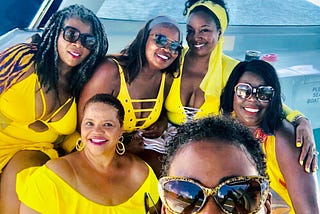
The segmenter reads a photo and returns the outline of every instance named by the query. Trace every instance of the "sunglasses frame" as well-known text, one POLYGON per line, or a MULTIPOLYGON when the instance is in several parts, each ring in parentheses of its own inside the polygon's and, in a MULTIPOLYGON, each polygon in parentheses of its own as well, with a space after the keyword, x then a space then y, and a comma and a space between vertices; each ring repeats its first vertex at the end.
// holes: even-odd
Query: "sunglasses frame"
POLYGON ((258 101, 267 103, 271 101, 275 93, 275 91, 273 87, 272 86, 262 85, 261 85, 257 87, 253 87, 251 84, 247 83, 238 83, 234 88, 234 92, 239 98, 246 99, 250 99, 254 94, 258 101), (263 88, 266 87, 271 88, 272 92, 272 94, 271 98, 267 99, 268 100, 261 99, 259 95, 259 91, 263 88), (251 92, 249 96, 247 97, 243 97, 237 93, 238 88, 240 85, 244 85, 249 87, 251 90, 251 92))
POLYGON ((166 176, 161 178, 160 177, 158 184, 158 189, 160 197, 163 203, 167 209, 171 212, 175 214, 180 214, 180 213, 173 210, 172 209, 168 204, 166 198, 165 200, 164 186, 167 182, 174 181, 179 181, 188 182, 197 186, 202 190, 204 197, 203 201, 200 207, 195 211, 191 213, 197 213, 201 211, 205 205, 209 197, 212 196, 214 199, 216 203, 224 213, 228 214, 232 214, 227 210, 219 203, 215 197, 219 190, 223 185, 235 183, 243 181, 248 181, 253 180, 257 181, 260 185, 261 191, 261 196, 259 206, 253 211, 249 213, 255 213, 259 211, 261 209, 265 202, 268 196, 269 188, 269 182, 267 178, 262 176, 239 176, 230 178, 220 183, 216 186, 212 188, 205 187, 201 183, 197 182, 192 179, 184 177, 172 176, 166 176), (265 189, 263 191, 261 187, 264 185, 266 185, 265 189))
MULTIPOLYGON (((96 44, 96 38, 91 34, 85 33, 81 33, 77 28, 70 26, 66 26, 62 28, 63 32, 63 39, 68 42, 74 43, 79 40, 80 40, 82 46, 90 50, 94 49, 94 48, 96 44), (67 39, 68 35, 67 37, 66 32, 69 28, 70 29, 77 33, 79 33, 78 34, 77 39, 73 40, 67 39), (95 39, 94 40, 94 44, 92 45, 88 45, 87 42, 87 37, 95 39)), ((74 35, 77 35, 77 34, 74 33, 74 35)))
POLYGON ((181 42, 174 40, 169 39, 167 36, 160 33, 152 33, 154 34, 149 34, 149 36, 153 36, 153 39, 158 47, 163 48, 165 48, 169 43, 169 49, 173 54, 177 54, 180 52, 178 51, 182 49, 182 47, 181 42), (158 36, 165 37, 166 39, 166 44, 164 45, 159 42, 159 39, 157 39, 158 36), (173 43, 177 44, 177 46, 174 50, 172 47, 172 44, 175 44, 173 43))

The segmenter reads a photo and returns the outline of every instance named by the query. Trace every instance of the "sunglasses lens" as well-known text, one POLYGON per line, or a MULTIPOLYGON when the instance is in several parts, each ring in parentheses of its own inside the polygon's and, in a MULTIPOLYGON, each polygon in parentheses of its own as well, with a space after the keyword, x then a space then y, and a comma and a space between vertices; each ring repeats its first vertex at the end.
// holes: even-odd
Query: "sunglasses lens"
POLYGON ((174 181, 169 181, 165 183, 162 187, 164 192, 164 198, 168 207, 175 212, 180 213, 190 213, 198 211, 202 206, 204 200, 204 196, 203 192, 201 188, 195 184, 185 181, 178 180, 174 181))
POLYGON ((257 98, 262 101, 270 101, 272 98, 274 94, 274 91, 272 87, 270 86, 260 86, 257 91, 257 98))
POLYGON ((168 43, 167 37, 164 35, 158 34, 156 35, 155 36, 155 40, 156 44, 160 47, 165 47, 168 43))
POLYGON ((94 45, 95 47, 96 41, 95 37, 89 35, 85 35, 81 42, 83 45, 85 47, 89 49, 93 49, 94 45))
POLYGON ((66 27, 63 29, 64 31, 63 37, 66 41, 71 42, 75 42, 79 39, 80 35, 80 32, 75 29, 74 29, 70 27, 66 27))
POLYGON ((261 204, 261 200, 262 194, 267 187, 267 183, 262 183, 262 185, 256 180, 252 180, 246 181, 239 181, 232 183, 226 184, 220 187, 219 192, 214 196, 219 206, 224 210, 230 213, 250 213, 255 211, 259 209, 261 204))
MULTIPOLYGON (((166 36, 161 34, 156 34, 155 37, 155 41, 158 47, 159 47, 163 48, 167 46, 169 42, 166 36)), ((171 42, 169 48, 170 50, 173 54, 177 54, 180 48, 180 46, 179 42, 175 41, 171 42)))
POLYGON ((249 85, 245 84, 241 84, 237 86, 236 91, 236 95, 239 97, 244 99, 245 98, 251 97, 250 96, 252 92, 252 88, 249 85))

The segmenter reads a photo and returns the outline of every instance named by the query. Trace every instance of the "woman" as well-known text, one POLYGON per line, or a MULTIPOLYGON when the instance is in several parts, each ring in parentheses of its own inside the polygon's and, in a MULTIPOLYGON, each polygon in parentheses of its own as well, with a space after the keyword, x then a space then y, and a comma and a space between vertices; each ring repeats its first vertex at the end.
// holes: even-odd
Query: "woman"
MULTIPOLYGON (((189 46, 183 50, 181 61, 181 74, 178 78, 174 79, 167 98, 165 102, 165 106, 170 124, 167 135, 174 134, 175 127, 170 125, 180 125, 188 120, 201 118, 210 115, 216 115, 219 113, 220 97, 221 92, 226 83, 233 68, 237 65, 238 61, 224 54, 222 50, 223 49, 224 33, 228 27, 229 17, 224 0, 186 0, 184 15, 187 15, 187 32, 186 39, 189 46)), ((313 166, 312 171, 316 170, 317 165, 313 158, 312 152, 315 146, 311 124, 307 119, 301 117, 300 113, 296 111, 292 111, 286 107, 290 113, 287 117, 290 121, 294 121, 299 118, 297 130, 297 142, 301 147, 301 142, 304 143, 300 159, 300 163, 305 163, 305 167, 306 171, 310 171, 309 167, 313 161, 313 166)))
POLYGON ((41 167, 35 167, 27 169, 19 173, 17 179, 17 192, 21 201, 20 213, 131 213, 144 213, 144 194, 148 193, 153 200, 158 199, 157 189, 157 179, 151 168, 143 161, 138 158, 134 155, 126 152, 123 143, 122 129, 124 118, 124 110, 122 105, 116 98, 111 95, 105 94, 97 94, 88 100, 84 107, 83 118, 81 124, 81 141, 76 146, 79 151, 54 160, 51 160, 41 167))
POLYGON ((210 117, 186 123, 178 128, 178 133, 173 139, 172 143, 168 145, 167 149, 168 153, 165 159, 165 176, 159 180, 159 193, 163 204, 162 213, 262 213, 270 213, 270 205, 269 184, 266 172, 266 164, 264 160, 264 155, 256 140, 252 136, 249 130, 245 127, 233 120, 221 117, 210 117))
POLYGON ((126 146, 131 152, 138 153, 150 164, 158 176, 161 165, 159 161, 152 162, 149 158, 157 160, 157 156, 153 156, 152 151, 163 152, 158 150, 156 144, 154 145, 152 141, 146 146, 148 150, 143 151, 144 147, 144 138, 156 138, 160 136, 166 128, 167 124, 166 118, 161 116, 163 103, 169 89, 173 76, 178 75, 179 59, 181 51, 181 35, 177 23, 165 16, 160 16, 148 21, 144 27, 140 30, 132 43, 118 55, 108 57, 98 66, 89 82, 85 85, 81 93, 78 109, 80 113, 78 118, 82 118, 81 114, 84 103, 93 95, 97 93, 104 93, 111 94, 119 99, 124 107, 126 113, 123 130, 126 134, 125 135, 126 146))
MULTIPOLYGON (((237 65, 231 74, 221 96, 221 108, 224 115, 234 115, 240 122, 249 127, 251 131, 262 144, 261 144, 266 154, 267 167, 267 171, 270 178, 271 187, 277 194, 273 194, 275 199, 272 201, 277 202, 277 195, 281 196, 279 201, 283 200, 288 207, 287 212, 294 213, 320 213, 320 199, 316 192, 319 192, 315 175, 307 173, 300 167, 297 160, 301 151, 291 143, 295 141, 294 128, 291 124, 284 119, 284 113, 282 109, 280 84, 275 69, 268 63, 261 60, 256 60, 248 62, 242 62, 237 65)), ((284 209, 284 207, 275 207, 275 209, 284 209)), ((317 161, 316 153, 314 153, 315 159, 317 161)))
POLYGON ((25 168, 44 164, 47 160, 58 157, 57 150, 63 140, 63 136, 73 133, 76 127, 76 116, 77 118, 75 99, 79 94, 81 88, 91 75, 94 63, 106 53, 108 46, 107 38, 102 25, 94 13, 82 6, 72 5, 54 14, 49 21, 44 29, 41 39, 38 44, 19 44, 8 49, 0 54, 0 70, 1 74, 0 87, 0 160, 1 180, 0 213, 18 213, 19 203, 15 190, 16 173, 25 168))

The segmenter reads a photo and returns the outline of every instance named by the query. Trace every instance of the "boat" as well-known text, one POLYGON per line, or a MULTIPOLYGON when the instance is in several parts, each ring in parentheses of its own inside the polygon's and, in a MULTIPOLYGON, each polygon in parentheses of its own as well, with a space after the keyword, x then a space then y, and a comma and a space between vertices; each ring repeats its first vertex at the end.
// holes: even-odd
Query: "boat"
MULTIPOLYGON (((224 50, 226 54, 243 61, 247 51, 256 51, 261 56, 265 55, 268 57, 273 56, 273 62, 281 81, 284 101, 288 106, 301 112, 311 121, 318 151, 320 151, 320 27, 320 0, 308 0, 296 2, 294 6, 288 1, 264 1, 259 7, 254 0, 244 3, 240 0, 229 2, 230 24, 225 34, 224 50)), ((157 15, 168 15, 178 20, 181 30, 185 33, 185 21, 182 13, 184 6, 184 0, 172 0, 168 1, 160 0, 152 3, 147 0, 139 0, 132 2, 121 0, 114 1, 96 0, 42 0, 37 4, 32 1, 36 12, 27 26, 14 26, 0 36, 0 51, 16 43, 25 41, 36 33, 41 33, 41 29, 53 12, 60 8, 73 4, 82 4, 96 13, 101 19, 107 32, 110 46, 108 53, 115 53, 119 51, 129 43, 146 20, 157 15)), ((11 8, 10 13, 14 13, 15 8, 11 8)), ((317 175, 320 180, 320 169, 317 175)))

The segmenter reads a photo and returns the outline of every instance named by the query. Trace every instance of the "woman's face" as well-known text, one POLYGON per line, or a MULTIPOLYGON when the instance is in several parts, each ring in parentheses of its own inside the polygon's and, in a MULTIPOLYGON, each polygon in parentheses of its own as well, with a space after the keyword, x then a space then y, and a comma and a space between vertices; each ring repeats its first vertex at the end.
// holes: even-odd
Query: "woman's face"
POLYGON ((201 56, 210 55, 218 43, 219 37, 221 34, 221 30, 217 30, 216 24, 214 20, 210 15, 203 11, 198 11, 190 14, 187 21, 187 35, 186 39, 191 53, 197 55, 201 56))
MULTIPOLYGON (((169 176, 176 176, 190 178, 197 181, 206 187, 212 188, 215 187, 225 179, 236 176, 245 176, 258 175, 256 168, 248 158, 246 153, 239 148, 219 140, 219 142, 214 142, 204 141, 188 143, 179 150, 171 162, 168 173, 169 176)), ((223 212, 216 203, 213 197, 209 197, 203 209, 198 213, 223 213, 223 212)), ((164 213, 172 213, 163 206, 162 211, 164 213)), ((264 209, 259 212, 263 213, 264 209)))
POLYGON ((119 121, 118 116, 118 110, 110 105, 99 102, 94 103, 90 103, 86 108, 84 112, 84 116, 81 125, 81 139, 83 143, 84 141, 86 151, 96 155, 100 155, 111 151, 115 152, 117 144, 122 134, 122 128, 119 121))
MULTIPOLYGON (((238 120, 242 122, 245 125, 251 128, 258 128, 261 123, 264 119, 266 115, 267 110, 269 106, 269 102, 263 102, 258 100, 255 95, 253 95, 249 98, 244 98, 238 97, 235 92, 234 96, 233 103, 234 112, 238 120)), ((238 83, 247 83, 251 85, 253 87, 257 87, 265 84, 264 80, 259 76, 258 75, 248 71, 246 71, 239 80, 238 83)))
POLYGON ((89 55, 90 54, 90 50, 83 45, 80 38, 77 41, 73 42, 68 41, 64 39, 64 33, 65 31, 65 35, 70 35, 74 35, 75 32, 80 32, 81 34, 85 34, 88 36, 93 36, 92 33, 91 27, 89 24, 85 23, 80 20, 76 18, 68 18, 64 23, 63 29, 67 29, 69 30, 65 30, 61 29, 60 36, 59 34, 57 45, 59 57, 59 65, 63 67, 71 67, 71 68, 76 66, 83 62, 89 55))
POLYGON ((170 66, 178 56, 178 53, 173 50, 171 50, 170 46, 175 48, 175 44, 179 43, 179 37, 180 37, 178 29, 175 27, 170 25, 166 25, 158 24, 153 27, 150 32, 146 45, 146 57, 148 64, 152 69, 161 70, 166 68, 170 66), (161 41, 166 45, 161 45, 157 44, 156 40, 161 41), (165 39, 169 42, 166 44, 165 39))

